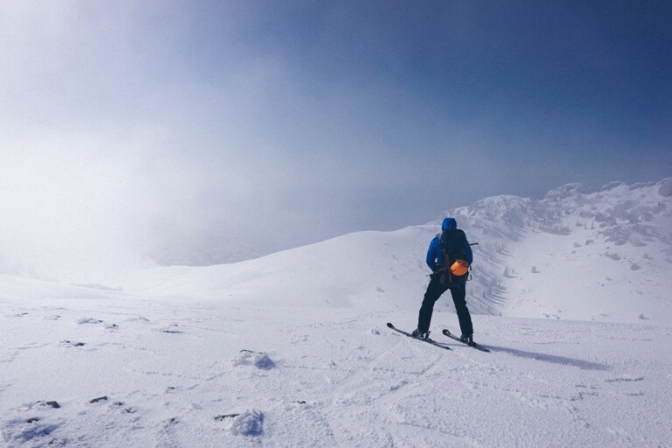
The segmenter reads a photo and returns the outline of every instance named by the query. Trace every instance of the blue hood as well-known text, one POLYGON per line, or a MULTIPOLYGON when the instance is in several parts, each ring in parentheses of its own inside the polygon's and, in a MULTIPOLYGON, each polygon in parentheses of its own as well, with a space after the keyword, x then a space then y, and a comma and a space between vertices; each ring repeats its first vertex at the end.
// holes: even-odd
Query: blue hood
POLYGON ((455 229, 457 228, 457 224, 455 219, 450 217, 446 217, 443 221, 442 226, 442 231, 448 230, 451 229, 455 229))

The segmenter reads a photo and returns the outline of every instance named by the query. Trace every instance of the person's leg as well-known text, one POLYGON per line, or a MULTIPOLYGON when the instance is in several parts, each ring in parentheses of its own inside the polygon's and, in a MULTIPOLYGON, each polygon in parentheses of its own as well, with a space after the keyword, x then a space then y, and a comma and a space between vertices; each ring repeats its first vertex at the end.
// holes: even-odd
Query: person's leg
POLYGON ((421 334, 428 333, 433 312, 434 304, 447 289, 447 287, 442 284, 436 276, 432 275, 420 309, 417 328, 421 334))
POLYGON ((451 292, 459 322, 462 335, 467 336, 473 336, 473 327, 470 313, 466 304, 466 291, 464 285, 451 288, 451 292))

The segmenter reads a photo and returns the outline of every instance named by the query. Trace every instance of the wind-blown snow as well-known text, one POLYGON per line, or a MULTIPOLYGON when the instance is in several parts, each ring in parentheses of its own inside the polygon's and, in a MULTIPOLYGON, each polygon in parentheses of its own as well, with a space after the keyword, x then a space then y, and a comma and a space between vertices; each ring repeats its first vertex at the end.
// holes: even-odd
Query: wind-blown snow
POLYGON ((438 222, 387 233, 362 232, 244 262, 220 266, 155 268, 108 280, 105 285, 75 286, 0 275, 0 429, 5 446, 137 447, 245 447, 249 446, 304 447, 556 447, 660 447, 672 445, 669 417, 672 413, 672 332, 669 325, 672 251, 670 179, 656 184, 632 186, 615 184, 595 193, 584 192, 577 185, 556 189, 540 201, 500 195, 451 212, 476 245, 473 280, 468 283, 467 300, 474 314, 475 338, 493 351, 482 353, 440 336, 442 326, 458 331, 448 294, 437 303, 431 334, 454 348, 447 352, 387 330, 387 321, 412 330, 427 281, 424 257, 428 241, 438 230, 438 222))

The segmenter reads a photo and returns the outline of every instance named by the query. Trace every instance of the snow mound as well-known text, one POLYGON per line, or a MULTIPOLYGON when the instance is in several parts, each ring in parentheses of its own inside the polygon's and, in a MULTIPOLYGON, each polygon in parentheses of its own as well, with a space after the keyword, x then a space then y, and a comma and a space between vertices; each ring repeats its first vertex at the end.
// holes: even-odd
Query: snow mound
POLYGON ((233 435, 250 436, 257 436, 263 434, 263 413, 256 410, 248 410, 235 417, 234 416, 231 427, 231 432, 233 435))
POLYGON ((275 367, 275 363, 269 358, 268 354, 261 352, 256 352, 248 350, 241 350, 237 357, 233 358, 233 366, 237 366, 250 365, 263 370, 269 370, 275 367))

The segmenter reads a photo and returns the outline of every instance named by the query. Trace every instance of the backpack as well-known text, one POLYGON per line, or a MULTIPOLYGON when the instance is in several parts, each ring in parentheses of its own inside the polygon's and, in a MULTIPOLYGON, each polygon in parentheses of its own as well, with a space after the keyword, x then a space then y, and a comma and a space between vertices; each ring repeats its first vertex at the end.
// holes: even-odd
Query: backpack
POLYGON ((442 254, 442 263, 448 270, 450 273, 450 266, 457 260, 467 260, 467 248, 469 245, 464 231, 460 229, 449 229, 442 232, 440 236, 440 242, 439 246, 442 254))

